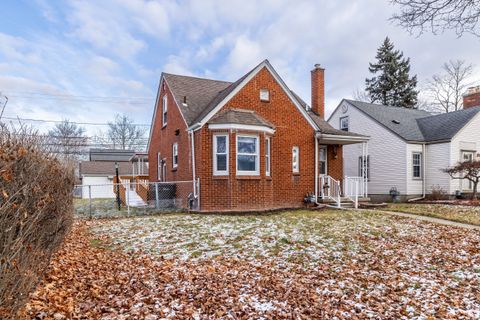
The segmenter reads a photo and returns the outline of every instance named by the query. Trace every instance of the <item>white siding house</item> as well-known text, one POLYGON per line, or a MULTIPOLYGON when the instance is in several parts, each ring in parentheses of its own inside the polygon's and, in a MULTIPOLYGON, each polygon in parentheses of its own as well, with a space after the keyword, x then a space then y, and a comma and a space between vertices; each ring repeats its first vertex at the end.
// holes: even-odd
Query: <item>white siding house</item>
MULTIPOLYGON (((460 161, 476 158, 480 147, 480 107, 439 115, 432 115, 424 111, 392 107, 349 100, 343 100, 330 117, 328 121, 334 128, 340 129, 342 124, 348 123, 348 128, 343 128, 369 137, 368 148, 369 168, 368 193, 372 200, 388 200, 391 188, 396 188, 404 199, 409 198, 420 197, 431 192, 433 188, 440 188, 447 193, 453 195, 457 191, 468 192, 472 190, 470 184, 466 181, 452 179, 441 170, 454 165, 460 161)), ((344 171, 347 176, 358 176, 363 147, 356 145, 344 146, 344 171)))

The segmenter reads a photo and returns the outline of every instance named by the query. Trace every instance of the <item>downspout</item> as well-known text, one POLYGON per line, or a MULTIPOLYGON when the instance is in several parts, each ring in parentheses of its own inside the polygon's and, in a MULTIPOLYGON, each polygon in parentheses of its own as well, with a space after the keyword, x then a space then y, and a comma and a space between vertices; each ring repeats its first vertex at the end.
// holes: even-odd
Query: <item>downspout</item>
POLYGON ((316 135, 315 136, 315 158, 315 181, 315 202, 318 206, 318 181, 319 177, 318 170, 318 153, 319 151, 318 146, 318 139, 316 135))
POLYGON ((196 173, 195 154, 195 150, 194 135, 194 131, 192 130, 190 131, 191 137, 191 148, 192 162, 192 166, 193 194, 195 199, 197 199, 196 182, 196 173))

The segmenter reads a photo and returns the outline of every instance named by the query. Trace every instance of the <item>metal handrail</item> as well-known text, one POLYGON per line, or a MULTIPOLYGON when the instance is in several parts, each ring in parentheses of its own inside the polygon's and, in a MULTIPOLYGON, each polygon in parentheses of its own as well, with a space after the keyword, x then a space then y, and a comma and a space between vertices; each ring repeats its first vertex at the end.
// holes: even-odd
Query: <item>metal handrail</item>
POLYGON ((339 209, 341 206, 341 186, 339 181, 334 179, 330 176, 320 175, 321 185, 321 192, 322 198, 327 198, 333 200, 336 204, 336 205, 339 209))

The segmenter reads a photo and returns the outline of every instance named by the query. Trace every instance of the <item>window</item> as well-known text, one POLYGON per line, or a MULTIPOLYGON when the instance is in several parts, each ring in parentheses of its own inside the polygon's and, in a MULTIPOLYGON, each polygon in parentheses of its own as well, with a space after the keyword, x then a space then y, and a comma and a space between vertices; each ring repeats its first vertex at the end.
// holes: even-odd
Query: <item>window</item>
POLYGON ((325 147, 321 147, 320 150, 320 154, 319 158, 320 162, 320 175, 326 175, 327 173, 327 148, 325 147))
POLYGON ((361 177, 366 177, 368 181, 369 180, 370 180, 370 156, 365 156, 367 157, 361 156, 360 156, 358 160, 358 175, 361 177))
POLYGON ((270 148, 271 144, 270 139, 268 136, 265 141, 265 172, 266 176, 270 176, 270 170, 271 172, 270 163, 270 148))
POLYGON ((162 161, 160 152, 158 152, 157 155, 157 180, 160 181, 161 181, 162 175, 162 161))
POLYGON ((413 164, 413 178, 416 179, 421 179, 422 177, 422 153, 413 153, 412 166, 413 164))
POLYGON ((213 157, 213 167, 214 165, 213 171, 214 175, 228 175, 228 135, 214 135, 213 144, 213 148, 214 152, 213 157))
POLYGON ((172 166, 173 168, 177 168, 178 164, 178 143, 174 143, 172 146, 172 166))
POLYGON ((161 181, 164 182, 166 181, 167 177, 167 163, 166 159, 163 159, 162 162, 162 177, 161 181))
POLYGON ((267 89, 260 89, 260 100, 266 102, 270 101, 269 100, 269 90, 267 89))
POLYGON ((295 173, 299 173, 299 148, 298 146, 294 146, 292 149, 292 171, 295 173))
POLYGON ((348 116, 346 117, 344 117, 340 118, 340 129, 344 131, 349 131, 349 120, 348 116))
POLYGON ((258 136, 242 135, 237 135, 237 175, 259 175, 259 140, 258 136))
POLYGON ((461 152, 463 153, 463 154, 462 158, 463 162, 467 162, 465 161, 471 162, 473 161, 475 157, 474 156, 474 152, 466 151, 461 152))
POLYGON ((168 101, 168 99, 166 93, 163 97, 162 102, 162 125, 165 126, 167 125, 167 111, 168 105, 167 107, 168 101))

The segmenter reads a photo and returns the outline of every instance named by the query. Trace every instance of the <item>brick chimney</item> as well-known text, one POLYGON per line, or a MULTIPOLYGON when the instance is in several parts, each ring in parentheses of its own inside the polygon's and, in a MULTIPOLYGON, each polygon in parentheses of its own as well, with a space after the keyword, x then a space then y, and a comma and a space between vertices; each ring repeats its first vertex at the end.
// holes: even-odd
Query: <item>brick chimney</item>
POLYGON ((325 112, 324 88, 324 73, 325 69, 320 66, 320 64, 315 64, 314 68, 311 72, 311 106, 312 110, 316 113, 324 120, 325 112))
POLYGON ((468 88, 467 92, 463 95, 463 108, 466 109, 473 107, 480 106, 480 86, 478 86, 474 87, 468 88))

